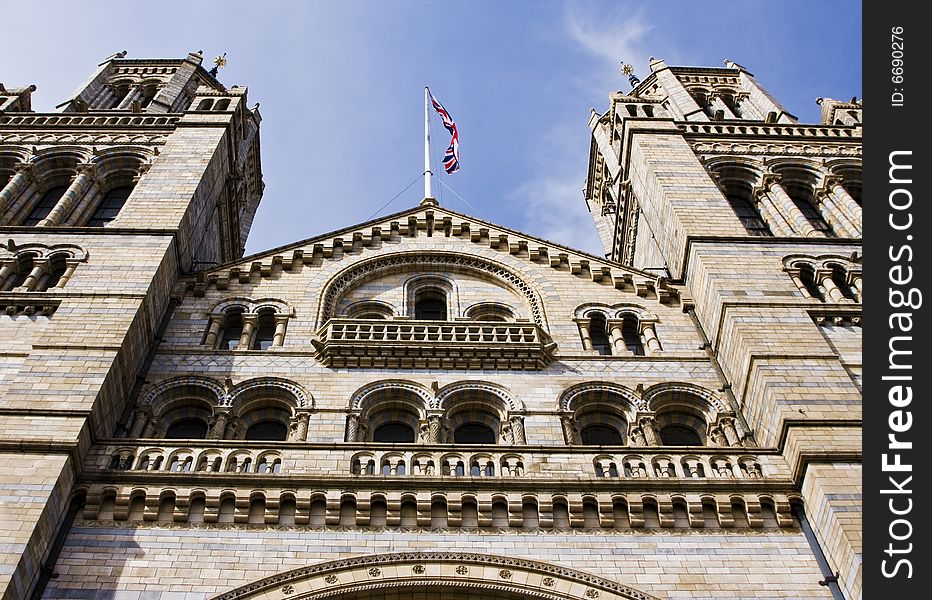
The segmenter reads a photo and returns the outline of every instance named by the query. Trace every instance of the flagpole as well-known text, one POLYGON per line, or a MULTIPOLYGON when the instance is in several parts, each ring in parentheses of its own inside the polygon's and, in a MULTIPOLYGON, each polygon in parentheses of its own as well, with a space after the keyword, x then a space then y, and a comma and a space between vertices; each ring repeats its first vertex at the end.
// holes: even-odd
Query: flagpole
POLYGON ((432 174, 430 166, 430 136, 429 113, 429 91, 425 85, 424 92, 424 133, 425 137, 424 150, 424 198, 432 198, 431 187, 431 180, 432 174))

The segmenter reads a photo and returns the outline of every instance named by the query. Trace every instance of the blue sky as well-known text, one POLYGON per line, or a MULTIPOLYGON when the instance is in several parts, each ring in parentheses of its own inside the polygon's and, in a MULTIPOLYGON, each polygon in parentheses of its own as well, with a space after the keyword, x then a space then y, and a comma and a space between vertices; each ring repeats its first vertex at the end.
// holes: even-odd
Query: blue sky
MULTIPOLYGON (((631 61, 642 76, 648 74, 648 56, 663 58, 671 65, 721 66, 725 57, 746 66, 772 94, 803 121, 818 122, 817 95, 845 99, 861 95, 861 3, 849 1, 647 2, 605 1, 337 2, 162 2, 158 4, 96 1, 84 3, 50 1, 18 3, 4 8, 6 51, 0 61, 0 80, 8 85, 37 84, 33 109, 47 112, 74 90, 106 56, 125 49, 130 57, 181 57, 200 48, 209 58, 226 51, 229 63, 219 76, 226 85, 248 85, 250 104, 260 102, 262 157, 266 190, 246 250, 253 253, 366 220, 423 171, 423 85, 428 85, 457 121, 461 138, 461 172, 443 179, 469 206, 435 183, 434 192, 445 206, 564 244, 600 253, 582 195, 589 143, 587 121, 590 107, 605 111, 609 92, 630 88, 619 72, 619 60, 631 61)), ((380 214, 415 206, 424 193, 418 181, 380 214)), ((435 173, 448 139, 435 117, 432 126, 435 173)))

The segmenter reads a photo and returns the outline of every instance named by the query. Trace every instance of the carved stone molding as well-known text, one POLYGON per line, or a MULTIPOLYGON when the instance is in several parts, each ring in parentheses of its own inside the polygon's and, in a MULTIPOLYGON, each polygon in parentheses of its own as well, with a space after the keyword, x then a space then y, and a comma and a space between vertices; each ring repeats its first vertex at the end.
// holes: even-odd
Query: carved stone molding
POLYGON ((581 571, 538 561, 492 555, 468 553, 424 552, 369 555, 315 564, 271 576, 215 596, 213 600, 252 599, 267 598, 276 593, 307 599, 342 597, 366 591, 410 588, 414 591, 429 587, 463 588, 481 593, 520 593, 523 597, 559 600, 569 599, 655 600, 655 597, 625 585, 581 571))

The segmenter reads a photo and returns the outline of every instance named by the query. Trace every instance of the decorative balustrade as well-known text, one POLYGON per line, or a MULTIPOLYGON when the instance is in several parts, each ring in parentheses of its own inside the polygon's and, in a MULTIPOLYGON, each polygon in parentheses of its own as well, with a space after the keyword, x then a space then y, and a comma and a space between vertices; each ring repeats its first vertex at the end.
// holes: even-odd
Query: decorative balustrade
POLYGON ((552 353, 556 346, 549 336, 535 324, 530 323, 466 321, 458 322, 436 321, 380 320, 334 318, 329 320, 318 332, 318 339, 313 341, 321 361, 328 367, 497 369, 520 370, 541 370, 553 360, 552 353))
POLYGON ((523 446, 518 453, 506 446, 400 444, 389 447, 375 443, 348 443, 322 444, 203 440, 166 440, 165 445, 147 441, 114 440, 93 449, 86 464, 87 470, 107 473, 132 472, 135 478, 143 471, 162 476, 167 474, 227 477, 236 474, 258 474, 342 480, 392 478, 426 479, 430 478, 499 479, 523 478, 550 482, 586 480, 593 484, 601 480, 653 479, 659 484, 665 479, 675 486, 700 484, 700 480, 730 479, 782 484, 791 480, 788 466, 775 453, 752 454, 737 448, 698 447, 667 452, 641 452, 637 449, 615 453, 595 452, 584 447, 569 448, 550 446, 531 449, 523 446))
POLYGON ((350 474, 364 476, 393 476, 486 477, 523 477, 526 471, 526 462, 523 456, 511 453, 504 453, 420 452, 361 452, 353 456, 350 465, 350 474))

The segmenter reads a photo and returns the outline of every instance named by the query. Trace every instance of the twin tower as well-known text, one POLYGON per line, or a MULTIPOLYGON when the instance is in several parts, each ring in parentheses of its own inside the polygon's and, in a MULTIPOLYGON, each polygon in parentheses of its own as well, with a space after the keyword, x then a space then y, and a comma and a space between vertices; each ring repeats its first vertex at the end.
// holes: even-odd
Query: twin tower
POLYGON ((801 125, 742 66, 726 61, 725 68, 669 67, 659 59, 630 93, 612 93, 607 112, 589 117, 592 139, 585 197, 605 252, 599 257, 430 203, 244 258, 244 244, 262 194, 258 110, 247 105, 246 88, 227 88, 202 67, 200 52, 179 60, 131 60, 122 53, 109 58, 53 113, 32 113, 29 88, 0 88, 0 525, 3 598, 580 598, 860 598, 861 252, 861 103, 821 99, 822 123, 801 125))

